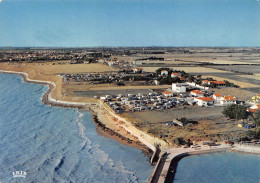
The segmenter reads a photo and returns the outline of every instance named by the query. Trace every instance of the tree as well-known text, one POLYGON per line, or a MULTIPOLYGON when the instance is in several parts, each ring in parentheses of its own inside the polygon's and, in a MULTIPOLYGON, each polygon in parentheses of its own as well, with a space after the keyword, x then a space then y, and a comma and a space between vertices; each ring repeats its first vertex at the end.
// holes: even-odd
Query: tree
POLYGON ((247 131, 247 137, 250 139, 260 139, 260 130, 258 129, 253 129, 255 130, 251 130, 247 131))
POLYGON ((241 119, 245 119, 246 117, 246 108, 243 106, 235 104, 231 104, 231 105, 226 106, 223 111, 222 113, 227 117, 231 118, 229 119, 234 119, 238 120, 241 119))
POLYGON ((254 122, 257 127, 260 127, 260 110, 259 110, 257 111, 253 114, 253 116, 254 122))
POLYGON ((156 70, 157 79, 158 77, 161 73, 162 70, 165 70, 169 72, 169 75, 172 71, 172 69, 168 68, 160 68, 156 70))

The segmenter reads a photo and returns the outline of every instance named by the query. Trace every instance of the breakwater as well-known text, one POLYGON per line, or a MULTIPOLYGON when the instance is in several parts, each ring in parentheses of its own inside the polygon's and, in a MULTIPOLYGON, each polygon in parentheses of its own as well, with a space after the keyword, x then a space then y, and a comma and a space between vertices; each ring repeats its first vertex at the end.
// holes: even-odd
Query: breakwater
POLYGON ((217 152, 221 152, 226 151, 230 149, 230 146, 226 146, 225 145, 213 148, 209 147, 204 147, 200 150, 196 150, 191 148, 186 149, 180 148, 174 148, 168 149, 161 153, 161 155, 149 180, 149 183, 162 183, 173 182, 178 163, 179 160, 187 156, 199 154, 203 154, 217 152))

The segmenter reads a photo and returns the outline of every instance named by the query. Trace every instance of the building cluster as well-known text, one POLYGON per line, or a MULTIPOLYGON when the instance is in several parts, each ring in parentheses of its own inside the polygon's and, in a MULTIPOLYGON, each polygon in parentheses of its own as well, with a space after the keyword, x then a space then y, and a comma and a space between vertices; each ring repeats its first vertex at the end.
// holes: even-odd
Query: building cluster
POLYGON ((211 93, 206 91, 196 90, 191 90, 190 92, 178 93, 168 90, 161 93, 154 93, 133 95, 133 94, 122 95, 120 94, 116 96, 107 95, 103 97, 100 97, 100 99, 108 103, 111 107, 113 109, 117 112, 132 111, 132 112, 137 111, 152 110, 161 109, 159 110, 174 108, 184 105, 189 105, 193 106, 196 105, 205 107, 208 106, 225 106, 231 104, 237 104, 238 100, 234 97, 229 95, 230 96, 222 96, 221 94, 211 93))
POLYGON ((122 69, 127 69, 132 68, 133 65, 129 63, 122 60, 118 60, 115 56, 115 58, 100 59, 96 62, 101 63, 102 63, 111 67, 116 67, 122 69))
POLYGON ((63 60, 61 61, 67 60, 72 62, 70 63, 82 63, 88 61, 95 61, 103 57, 108 57, 111 55, 108 53, 104 52, 100 52, 96 50, 91 50, 71 49, 53 49, 49 50, 45 49, 33 50, 34 49, 28 50, 22 50, 16 49, 18 50, 0 50, 0 62, 21 61, 31 62, 34 61, 58 61, 63 60))

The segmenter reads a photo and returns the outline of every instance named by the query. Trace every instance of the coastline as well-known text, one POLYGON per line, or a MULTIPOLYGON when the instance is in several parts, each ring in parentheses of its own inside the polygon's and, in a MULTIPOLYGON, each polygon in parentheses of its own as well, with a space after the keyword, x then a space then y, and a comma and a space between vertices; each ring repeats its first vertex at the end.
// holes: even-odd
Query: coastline
POLYGON ((152 150, 150 149, 139 141, 136 141, 126 137, 120 134, 109 128, 101 122, 100 122, 95 114, 92 114, 92 119, 95 124, 96 124, 97 128, 97 133, 101 135, 102 136, 113 139, 125 145, 136 148, 140 149, 143 153, 144 154, 151 158, 153 154, 152 150))
POLYGON ((12 74, 21 76, 24 82, 35 84, 38 84, 47 85, 48 87, 47 91, 43 94, 41 100, 45 105, 49 105, 58 107, 71 108, 76 108, 89 111, 91 113, 93 122, 97 126, 97 130, 100 134, 109 138, 111 138, 125 145, 140 149, 144 154, 151 158, 153 154, 154 148, 151 148, 144 143, 143 142, 143 141, 136 137, 135 134, 129 132, 127 128, 123 128, 123 130, 126 130, 128 134, 131 134, 132 138, 124 136, 119 133, 114 129, 107 127, 103 120, 97 119, 101 117, 98 115, 100 106, 99 107, 96 105, 103 105, 99 103, 83 103, 77 102, 63 101, 55 99, 53 99, 51 95, 53 90, 56 88, 56 84, 53 82, 46 81, 34 80, 28 78, 28 74, 24 72, 8 71, 6 71, 0 70, 0 73, 7 74, 12 74))
MULTIPOLYGON (((48 90, 44 93, 41 99, 44 104, 54 106, 60 107, 75 108, 83 109, 87 110, 91 112, 93 121, 97 127, 100 134, 113 139, 123 144, 142 150, 148 157, 152 157, 152 150, 155 154, 156 148, 154 144, 159 141, 154 137, 154 138, 148 135, 136 128, 128 121, 117 114, 109 108, 106 104, 101 101, 94 103, 75 102, 65 101, 60 100, 52 98, 52 93, 55 89, 56 85, 54 82, 29 79, 27 73, 23 72, 1 71, 0 69, 0 73, 9 74, 13 74, 18 75, 22 77, 24 82, 36 84, 48 85, 48 90), (112 127, 107 125, 110 123, 115 126, 118 126, 118 128, 110 128, 112 127), (126 132, 123 136, 122 131, 126 132)), ((172 170, 171 167, 171 162, 174 161, 178 162, 179 158, 173 158, 167 157, 163 160, 169 159, 171 160, 170 165, 166 166, 167 172, 163 172, 163 168, 159 174, 157 171, 157 176, 159 176, 156 182, 162 182, 158 179, 165 175, 165 182, 169 181, 168 173, 172 170)), ((180 148, 171 148, 167 149, 163 143, 161 147, 166 152, 174 152, 180 150, 180 148)), ((255 154, 254 152, 250 152, 244 148, 237 148, 233 151, 240 153, 251 153, 255 154)), ((202 150, 198 150, 196 154, 206 153, 210 153, 211 151, 202 152, 202 150)), ((188 155, 193 155, 192 153, 184 154, 182 158, 188 155)), ((156 166, 154 172, 156 172, 158 166, 156 166)), ((163 165, 164 170, 165 168, 165 161, 163 165)), ((154 182, 153 180, 149 182, 154 182)))

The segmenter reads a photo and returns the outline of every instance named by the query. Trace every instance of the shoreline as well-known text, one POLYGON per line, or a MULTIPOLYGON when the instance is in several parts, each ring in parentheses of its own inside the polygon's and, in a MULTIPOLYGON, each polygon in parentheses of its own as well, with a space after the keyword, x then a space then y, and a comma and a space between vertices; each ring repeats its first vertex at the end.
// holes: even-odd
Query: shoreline
POLYGON ((92 114, 92 119, 97 128, 97 131, 100 135, 111 138, 112 139, 117 141, 122 144, 132 147, 140 149, 143 153, 144 154, 150 158, 151 158, 153 154, 151 149, 150 149, 139 141, 135 141, 129 138, 125 137, 122 135, 109 128, 101 122, 100 122, 95 114, 92 114))
POLYGON ((136 138, 137 139, 131 139, 124 136, 119 133, 118 134, 115 130, 108 127, 98 119, 97 113, 93 110, 91 109, 92 105, 96 106, 101 104, 97 103, 82 103, 76 102, 62 101, 55 99, 54 100, 51 96, 52 91, 56 88, 56 84, 48 81, 32 80, 28 78, 28 74, 24 72, 8 71, 4 71, 0 70, 0 73, 7 74, 19 75, 23 80, 24 82, 29 83, 36 84, 47 85, 48 87, 47 91, 42 95, 41 100, 45 105, 48 105, 56 107, 72 108, 76 108, 89 111, 91 113, 93 122, 96 126, 97 129, 102 135, 112 139, 122 144, 130 146, 136 148, 140 149, 144 154, 150 158, 151 158, 153 154, 153 150, 143 143, 140 139, 136 138))
MULTIPOLYGON (((151 151, 153 151, 153 157, 156 153, 157 149, 155 146, 156 142, 161 142, 157 138, 149 135, 136 128, 126 119, 117 114, 109 108, 106 104, 101 101, 94 103, 73 102, 54 99, 50 96, 57 86, 54 82, 37 80, 33 80, 29 79, 27 73, 23 72, 4 71, 0 70, 0 73, 7 74, 13 74, 18 75, 22 77, 24 82, 36 84, 47 85, 49 89, 42 95, 41 100, 44 104, 58 107, 73 108, 77 108, 86 110, 90 112, 92 116, 93 121, 96 126, 97 130, 101 130, 101 135, 107 136, 123 144, 128 145, 140 149, 143 153, 149 157, 152 155, 151 151), (102 116, 102 111, 107 113, 106 116, 112 118, 107 123, 116 123, 112 125, 117 125, 134 137, 135 141, 133 146, 133 140, 119 133, 113 128, 111 128, 104 123, 104 115, 103 120, 98 118, 102 116), (92 106, 94 109, 93 111, 92 106)), ((152 182, 153 176, 158 176, 156 182, 162 182, 158 180, 163 176, 165 176, 164 178, 165 182, 169 181, 168 176, 169 171, 171 171, 171 167, 170 165, 174 158, 169 158, 171 161, 167 169, 166 176, 162 169, 158 174, 157 169, 157 164, 152 175, 149 182, 152 182), (158 175, 153 175, 155 171, 158 175)), ((178 150, 181 148, 165 148, 164 144, 162 143, 161 149, 164 149, 164 152, 168 152, 178 150)), ((255 154, 244 149, 238 148, 233 152, 246 153, 255 154)), ((198 150, 196 154, 201 154, 202 150, 198 150)), ((162 156, 159 159, 158 163, 160 163, 162 156)), ((188 154, 189 156, 194 154, 188 154)), ((211 153, 207 151, 206 153, 211 153)), ((186 157, 184 155, 182 158, 186 157)), ((177 168, 178 160, 176 166, 177 168)), ((166 161, 166 157, 164 161, 166 161)), ((161 166, 165 166, 164 164, 161 166)))

